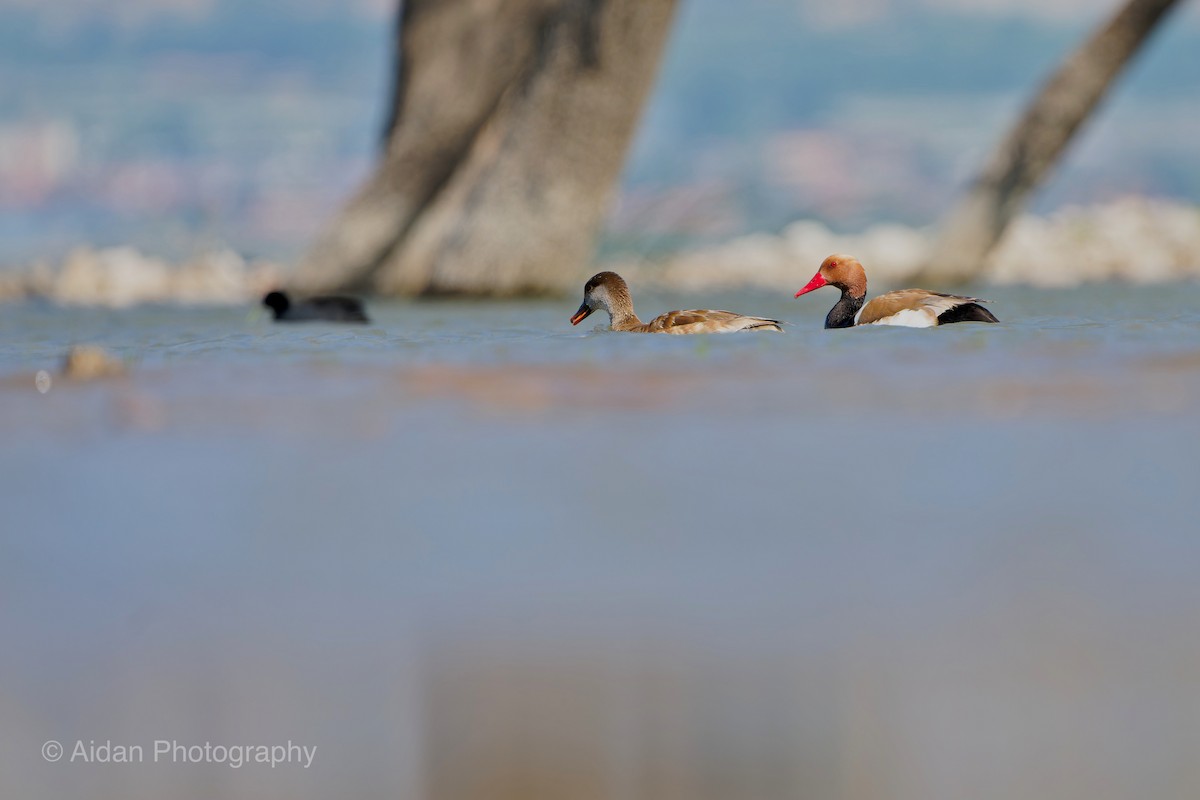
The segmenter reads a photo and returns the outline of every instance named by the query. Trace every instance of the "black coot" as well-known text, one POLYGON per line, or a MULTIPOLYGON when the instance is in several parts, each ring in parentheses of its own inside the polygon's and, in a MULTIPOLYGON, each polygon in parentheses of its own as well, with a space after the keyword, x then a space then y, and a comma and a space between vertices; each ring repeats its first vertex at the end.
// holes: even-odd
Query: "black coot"
POLYGON ((272 310, 276 321, 292 322, 321 321, 355 323, 368 323, 370 319, 366 316, 361 302, 355 298, 332 296, 320 296, 292 302, 284 292, 272 291, 263 298, 262 304, 272 310))

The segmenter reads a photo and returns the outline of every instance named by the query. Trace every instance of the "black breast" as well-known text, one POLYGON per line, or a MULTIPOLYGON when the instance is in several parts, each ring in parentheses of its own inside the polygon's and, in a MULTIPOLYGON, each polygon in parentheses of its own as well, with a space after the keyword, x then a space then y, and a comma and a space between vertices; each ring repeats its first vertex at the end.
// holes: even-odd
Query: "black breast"
POLYGON ((854 317, 863 305, 865 297, 853 298, 844 290, 840 299, 832 308, 826 318, 825 328, 842 328, 854 326, 854 317))

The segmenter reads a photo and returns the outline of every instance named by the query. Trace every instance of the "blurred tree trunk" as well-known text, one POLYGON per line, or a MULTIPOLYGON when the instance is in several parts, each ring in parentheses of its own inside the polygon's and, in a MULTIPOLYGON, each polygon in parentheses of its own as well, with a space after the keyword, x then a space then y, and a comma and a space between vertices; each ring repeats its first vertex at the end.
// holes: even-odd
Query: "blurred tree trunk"
POLYGON ((1051 170, 1075 134, 1090 117, 1124 67, 1138 51, 1177 0, 1129 0, 1115 15, 1072 54, 1045 84, 1014 127, 1002 141, 961 202, 943 219, 934 252, 922 275, 932 280, 965 280, 977 274, 1012 219, 1019 213, 1027 198, 1051 170))
POLYGON ((551 291, 568 285, 589 257, 666 40, 676 0, 403 0, 398 21, 396 75, 384 153, 375 172, 317 241, 298 269, 296 284, 309 291, 345 288, 404 294, 460 293, 498 295, 551 291))

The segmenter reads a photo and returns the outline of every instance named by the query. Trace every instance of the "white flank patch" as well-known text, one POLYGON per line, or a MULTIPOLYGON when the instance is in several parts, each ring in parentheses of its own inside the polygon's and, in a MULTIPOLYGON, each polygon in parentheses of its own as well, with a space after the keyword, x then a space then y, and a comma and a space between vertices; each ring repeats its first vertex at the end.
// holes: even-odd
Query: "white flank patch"
POLYGON ((921 328, 936 326, 936 317, 927 310, 923 309, 905 309, 889 316, 875 321, 869 324, 921 328))

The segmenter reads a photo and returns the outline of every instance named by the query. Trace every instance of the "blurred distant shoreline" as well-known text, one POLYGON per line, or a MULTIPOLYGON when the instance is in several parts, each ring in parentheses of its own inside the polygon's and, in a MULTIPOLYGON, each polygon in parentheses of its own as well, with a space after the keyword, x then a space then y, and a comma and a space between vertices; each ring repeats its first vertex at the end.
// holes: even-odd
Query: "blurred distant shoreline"
MULTIPOLYGON (((1026 215, 1016 222, 980 274, 980 282, 1058 287, 1113 280, 1147 284, 1200 279, 1200 206, 1138 197, 1131 197, 1092 207, 1067 207, 1047 216, 1026 215)), ((820 222, 801 219, 777 233, 737 236, 717 244, 693 246, 651 255, 625 252, 606 255, 585 269, 613 268, 637 284, 679 291, 739 289, 792 290, 830 253, 845 252, 858 256, 868 268, 874 286, 894 286, 914 278, 922 267, 932 242, 931 230, 891 223, 871 226, 858 233, 836 234, 820 222)), ((255 301, 271 289, 288 285, 289 265, 278 261, 248 260, 229 248, 217 248, 174 262, 126 246, 106 248, 79 247, 59 262, 43 261, 0 268, 0 302, 40 299, 62 305, 128 307, 146 303, 235 305, 255 301)), ((564 276, 564 291, 587 275, 564 276)))
MULTIPOLYGON (((1025 214, 1015 221, 976 277, 980 283, 1023 284, 1045 287, 1067 287, 1112 280, 1140 283, 1161 283, 1200 278, 1200 205, 1132 196, 1093 206, 1067 206, 1047 215, 1025 214)), ((855 233, 837 234, 821 223, 802 219, 787 226, 778 234, 754 234, 732 238, 725 243, 681 251, 650 259, 615 257, 608 265, 638 282, 657 283, 681 290, 747 287, 794 290, 797 278, 807 278, 827 255, 846 252, 862 260, 875 286, 896 286, 918 276, 931 252, 934 230, 893 223, 875 224, 855 233)))

